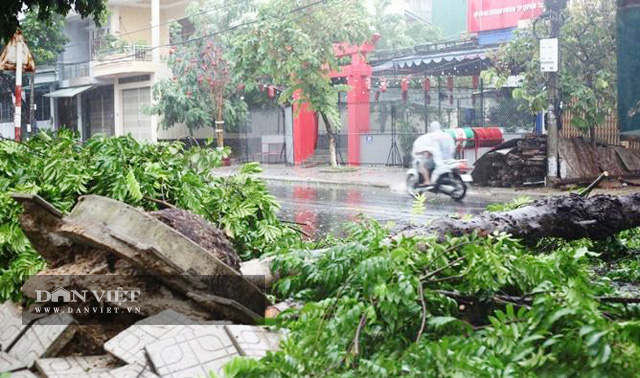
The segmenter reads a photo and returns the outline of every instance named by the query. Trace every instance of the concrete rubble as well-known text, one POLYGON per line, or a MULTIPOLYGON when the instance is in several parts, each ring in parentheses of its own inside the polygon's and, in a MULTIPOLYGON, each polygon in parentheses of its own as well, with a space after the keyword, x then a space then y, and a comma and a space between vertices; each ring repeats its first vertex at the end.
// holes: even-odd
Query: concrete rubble
MULTIPOLYGON (((29 306, 22 307, 10 302, 0 305, 0 375, 8 371, 11 377, 81 378, 86 377, 206 377, 212 372, 220 376, 225 363, 236 357, 260 358, 279 348, 280 334, 256 325, 265 314, 268 303, 259 279, 245 275, 233 248, 223 233, 196 216, 177 209, 148 213, 114 200, 97 196, 83 196, 69 215, 65 215, 36 195, 18 195, 13 197, 23 205, 22 226, 32 245, 47 260, 47 268, 29 279, 21 289, 29 306), (136 304, 142 309, 136 314, 110 318, 111 324, 94 323, 100 316, 78 312, 50 314, 36 311, 51 306, 68 306, 69 291, 121 290, 122 286, 141 289, 143 294, 136 304), (43 289, 43 281, 52 298, 44 303, 34 300, 43 289)), ((122 298, 103 297, 93 304, 98 308, 111 306, 124 309, 122 298)))

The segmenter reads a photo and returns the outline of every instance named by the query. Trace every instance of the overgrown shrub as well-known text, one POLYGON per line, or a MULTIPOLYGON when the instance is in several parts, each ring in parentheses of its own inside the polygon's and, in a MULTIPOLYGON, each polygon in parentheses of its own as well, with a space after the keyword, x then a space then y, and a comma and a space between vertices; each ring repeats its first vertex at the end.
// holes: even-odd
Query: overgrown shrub
POLYGON ((246 258, 275 250, 279 246, 295 240, 294 231, 281 225, 276 216, 278 205, 263 183, 252 175, 260 171, 258 164, 246 164, 236 176, 220 177, 211 172, 229 153, 228 149, 220 151, 208 147, 186 149, 181 142, 155 144, 139 142, 129 136, 116 138, 97 136, 82 144, 72 133, 63 130, 57 134, 40 133, 22 145, 7 141, 0 141, 0 301, 18 296, 20 286, 27 276, 34 274, 44 267, 44 262, 32 248, 18 224, 22 207, 10 197, 10 193, 18 192, 38 194, 64 212, 71 210, 80 195, 95 194, 110 197, 147 210, 156 210, 159 204, 153 200, 162 200, 201 215, 225 231, 229 235, 241 257, 246 258))

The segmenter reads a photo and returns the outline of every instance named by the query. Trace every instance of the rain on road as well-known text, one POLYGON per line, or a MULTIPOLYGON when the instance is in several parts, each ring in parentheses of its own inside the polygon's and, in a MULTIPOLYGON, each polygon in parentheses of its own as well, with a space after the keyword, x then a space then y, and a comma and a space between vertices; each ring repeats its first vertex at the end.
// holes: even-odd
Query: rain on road
POLYGON ((322 184, 304 183, 291 183, 279 181, 267 181, 269 190, 278 200, 282 207, 279 215, 282 219, 303 224, 302 229, 316 238, 321 237, 329 232, 339 232, 344 223, 355 218, 360 214, 372 217, 384 223, 390 221, 395 223, 396 227, 404 226, 412 222, 419 224, 434 218, 449 215, 456 215, 477 214, 483 211, 488 204, 510 200, 512 198, 489 198, 470 195, 462 202, 458 203, 443 195, 427 194, 427 201, 424 214, 412 214, 413 198, 403 191, 393 191, 387 188, 363 187, 355 187, 322 184))

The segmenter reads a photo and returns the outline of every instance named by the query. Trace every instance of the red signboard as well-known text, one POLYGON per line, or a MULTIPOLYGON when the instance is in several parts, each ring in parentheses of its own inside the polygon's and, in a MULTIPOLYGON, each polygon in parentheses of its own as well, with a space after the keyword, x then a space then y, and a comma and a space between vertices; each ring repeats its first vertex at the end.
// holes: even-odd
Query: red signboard
POLYGON ((469 0, 468 5, 468 31, 473 33, 477 32, 504 29, 518 26, 518 21, 533 19, 543 13, 544 9, 544 2, 541 0, 469 0))

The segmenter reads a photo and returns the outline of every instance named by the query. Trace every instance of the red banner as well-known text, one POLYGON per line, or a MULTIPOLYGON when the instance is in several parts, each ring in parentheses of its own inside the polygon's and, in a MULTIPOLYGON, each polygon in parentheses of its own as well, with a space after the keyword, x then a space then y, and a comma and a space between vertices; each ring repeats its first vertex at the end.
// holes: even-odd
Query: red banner
POLYGON ((544 2, 541 0, 469 0, 468 5, 468 31, 472 33, 484 31, 496 30, 516 27, 520 20, 534 19, 544 12, 544 2))

